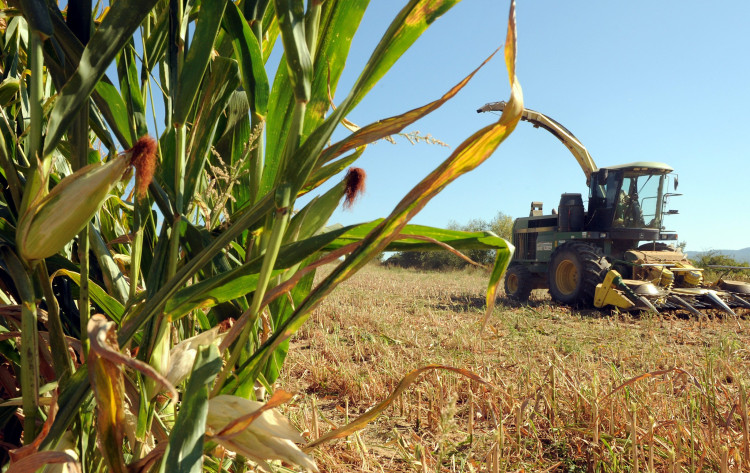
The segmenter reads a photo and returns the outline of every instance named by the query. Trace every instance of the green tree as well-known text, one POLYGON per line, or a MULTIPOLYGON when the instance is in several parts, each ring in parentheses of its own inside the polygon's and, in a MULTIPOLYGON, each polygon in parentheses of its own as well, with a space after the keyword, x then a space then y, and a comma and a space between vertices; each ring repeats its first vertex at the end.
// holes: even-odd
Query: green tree
MULTIPOLYGON (((439 251, 432 251, 424 252, 411 251, 407 252, 398 252, 383 262, 388 265, 426 270, 452 270, 464 268, 472 264, 454 253, 439 251)), ((455 221, 450 221, 447 227, 452 230, 470 232, 490 232, 506 240, 511 240, 513 221, 511 217, 500 211, 492 220, 487 220, 476 218, 464 224, 460 224, 455 221)), ((496 250, 486 249, 469 249, 462 253, 474 262, 484 266, 492 265, 496 257, 496 250)))
POLYGON ((699 255, 697 259, 694 261, 695 265, 701 268, 707 268, 711 266, 722 266, 745 267, 750 267, 750 265, 746 262, 740 262, 729 256, 722 254, 717 251, 709 251, 699 255))

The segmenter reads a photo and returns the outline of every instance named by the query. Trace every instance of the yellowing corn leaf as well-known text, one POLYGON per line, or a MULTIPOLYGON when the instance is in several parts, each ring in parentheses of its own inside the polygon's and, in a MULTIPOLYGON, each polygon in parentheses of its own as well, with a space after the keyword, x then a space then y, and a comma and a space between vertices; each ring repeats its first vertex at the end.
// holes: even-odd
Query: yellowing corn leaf
POLYGON ((50 405, 45 423, 43 425, 41 430, 33 441, 19 448, 9 451, 9 455, 12 463, 14 465, 20 462, 20 461, 37 453, 40 445, 49 432, 58 410, 57 398, 55 394, 53 394, 52 398, 46 398, 50 400, 50 405))
POLYGON ((88 370, 90 382, 95 396, 97 413, 96 426, 99 436, 98 445, 110 470, 115 473, 123 473, 127 472, 122 452, 124 433, 123 427, 125 420, 123 407, 125 403, 125 397, 122 368, 120 364, 112 361, 109 357, 101 356, 102 352, 112 352, 117 351, 118 347, 113 323, 108 321, 101 314, 96 314, 89 321, 87 329, 91 346, 88 359, 88 370))
POLYGON ((91 350, 98 356, 107 360, 112 363, 117 364, 124 365, 132 369, 139 371, 146 376, 154 380, 164 388, 173 399, 178 399, 178 394, 174 386, 151 366, 133 358, 128 357, 118 351, 118 347, 115 329, 116 323, 109 321, 101 314, 94 314, 89 321, 88 328, 89 337, 91 344, 91 350), (111 339, 112 335, 116 338, 111 339))
POLYGON ((167 380, 150 366, 144 363, 126 356, 120 352, 114 322, 109 321, 101 314, 94 314, 89 320, 87 328, 91 348, 88 357, 88 367, 89 379, 96 399, 97 409, 97 429, 100 435, 99 446, 111 472, 127 472, 122 453, 125 419, 125 396, 122 369, 123 365, 137 370, 164 386, 173 398, 177 399, 177 391, 167 380))
POLYGON ((323 151, 319 163, 324 164, 351 150, 368 144, 388 136, 401 132, 406 126, 431 113, 455 96, 494 55, 495 51, 484 62, 439 99, 420 107, 414 109, 400 115, 387 118, 357 129, 353 134, 323 151))
POLYGON ((67 471, 73 473, 80 473, 81 469, 76 459, 69 452, 51 451, 44 451, 35 453, 19 461, 12 464, 6 471, 6 473, 34 473, 46 465, 61 465, 67 468, 67 471))

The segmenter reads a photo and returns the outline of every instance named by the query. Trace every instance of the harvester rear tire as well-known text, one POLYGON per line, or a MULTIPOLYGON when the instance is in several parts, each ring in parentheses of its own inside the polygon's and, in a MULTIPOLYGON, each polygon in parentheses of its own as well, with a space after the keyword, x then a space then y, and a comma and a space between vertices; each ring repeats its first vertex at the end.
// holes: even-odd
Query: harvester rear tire
POLYGON ((551 257, 548 273, 549 292, 553 300, 568 305, 587 307, 593 307, 594 294, 597 284, 601 283, 611 267, 600 248, 581 242, 573 241, 562 244, 556 248, 551 257))
POLYGON ((507 269, 504 284, 506 296, 513 300, 521 302, 527 302, 530 296, 533 286, 532 281, 533 277, 527 267, 518 264, 514 264, 507 269))

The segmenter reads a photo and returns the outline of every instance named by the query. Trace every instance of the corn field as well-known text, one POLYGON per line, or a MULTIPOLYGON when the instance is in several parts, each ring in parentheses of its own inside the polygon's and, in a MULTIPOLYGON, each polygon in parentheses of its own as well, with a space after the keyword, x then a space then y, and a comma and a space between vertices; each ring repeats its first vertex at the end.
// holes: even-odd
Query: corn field
POLYGON ((445 185, 484 162, 514 129, 524 105, 515 73, 516 40, 514 6, 510 6, 504 58, 509 74, 509 105, 499 120, 467 138, 383 219, 344 227, 327 222, 338 205, 353 205, 367 175, 355 163, 371 142, 390 137, 451 99, 477 71, 424 106, 357 128, 345 118, 432 22, 450 10, 459 0, 409 0, 390 24, 350 90, 336 90, 352 41, 369 0, 123 0, 92 4, 91 0, 70 0, 62 6, 43 0, 0 0, 0 393, 0 432, 6 471, 148 472, 244 471, 248 464, 267 471, 285 465, 317 472, 315 453, 278 409, 292 397, 274 386, 289 350, 289 339, 334 288, 383 251, 496 249, 497 254, 487 288, 487 315, 492 311, 496 287, 513 251, 509 244, 490 232, 465 232, 407 224, 445 185), (325 278, 314 280, 316 267, 337 263, 325 278), (284 50, 279 64, 268 64, 273 50, 284 50), (343 126, 350 131, 338 142, 331 138, 343 126), (296 199, 315 194, 300 207, 296 199))

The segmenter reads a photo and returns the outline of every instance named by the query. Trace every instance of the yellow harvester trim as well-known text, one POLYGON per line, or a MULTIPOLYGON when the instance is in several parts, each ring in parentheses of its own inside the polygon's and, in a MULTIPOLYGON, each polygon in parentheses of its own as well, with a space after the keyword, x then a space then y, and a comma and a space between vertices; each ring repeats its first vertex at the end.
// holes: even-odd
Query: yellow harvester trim
POLYGON ((702 269, 696 267, 687 262, 678 262, 673 269, 677 274, 677 281, 681 287, 697 287, 701 286, 703 282, 702 269))
POLYGON ((600 308, 609 305, 624 309, 628 309, 636 305, 620 292, 615 287, 622 278, 620 274, 614 270, 610 270, 605 277, 604 281, 596 286, 594 301, 594 306, 600 308))
POLYGON ((651 281, 654 285, 666 288, 671 288, 674 282, 675 276, 673 272, 665 266, 656 266, 645 269, 646 279, 651 281))

